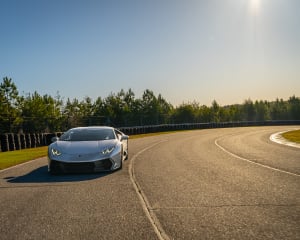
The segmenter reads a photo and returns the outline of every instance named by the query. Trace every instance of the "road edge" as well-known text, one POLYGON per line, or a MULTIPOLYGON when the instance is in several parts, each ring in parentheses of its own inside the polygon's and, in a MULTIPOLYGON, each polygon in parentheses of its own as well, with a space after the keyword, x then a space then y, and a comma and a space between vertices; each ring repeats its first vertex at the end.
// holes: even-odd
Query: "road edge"
POLYGON ((31 162, 40 160, 47 157, 48 156, 45 156, 37 158, 30 160, 26 161, 22 163, 17 164, 3 169, 0 169, 0 173, 10 170, 14 168, 20 167, 27 164, 31 163, 31 162))
POLYGON ((139 185, 135 176, 134 165, 135 160, 139 155, 148 150, 165 141, 161 141, 145 148, 141 150, 131 158, 128 169, 130 179, 139 198, 141 202, 142 207, 154 230, 159 240, 168 240, 170 239, 168 235, 166 234, 159 221, 157 217, 153 212, 146 196, 142 190, 141 186, 139 185))
POLYGON ((300 144, 293 142, 289 141, 282 136, 282 134, 290 131, 297 130, 299 129, 291 129, 289 130, 288 130, 280 132, 275 133, 271 135, 269 139, 273 142, 277 143, 278 144, 284 145, 297 148, 300 148, 300 144))

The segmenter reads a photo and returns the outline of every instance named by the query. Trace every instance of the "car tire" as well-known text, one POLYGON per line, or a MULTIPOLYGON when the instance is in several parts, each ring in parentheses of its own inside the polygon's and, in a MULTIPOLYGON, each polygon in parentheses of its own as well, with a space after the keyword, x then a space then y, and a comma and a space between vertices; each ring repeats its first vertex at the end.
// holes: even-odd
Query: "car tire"
POLYGON ((120 156, 121 158, 119 170, 121 170, 123 166, 123 147, 121 150, 120 156))
POLYGON ((59 175, 59 172, 56 170, 51 170, 50 168, 49 173, 50 175, 55 176, 59 175))

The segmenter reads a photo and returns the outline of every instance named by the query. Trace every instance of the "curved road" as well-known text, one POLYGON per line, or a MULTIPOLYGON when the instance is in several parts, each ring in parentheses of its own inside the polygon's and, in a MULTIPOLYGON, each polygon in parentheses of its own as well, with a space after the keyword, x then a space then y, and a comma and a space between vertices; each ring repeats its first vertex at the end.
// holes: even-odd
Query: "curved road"
POLYGON ((130 156, 123 169, 111 174, 100 174, 53 176, 47 175, 46 159, 44 158, 0 172, 0 239, 300 239, 300 149, 274 143, 269 140, 270 134, 294 128, 290 127, 261 127, 203 130, 183 132, 130 140, 130 156))

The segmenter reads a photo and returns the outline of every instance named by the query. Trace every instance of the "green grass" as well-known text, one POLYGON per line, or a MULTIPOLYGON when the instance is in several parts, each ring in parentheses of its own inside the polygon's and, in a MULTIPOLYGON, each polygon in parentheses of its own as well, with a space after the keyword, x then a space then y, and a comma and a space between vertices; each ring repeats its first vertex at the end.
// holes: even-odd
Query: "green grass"
POLYGON ((300 130, 297 130, 288 132, 282 134, 283 137, 288 140, 293 142, 300 143, 300 130))
POLYGON ((47 155, 47 146, 43 146, 45 147, 31 148, 20 150, 4 152, 0 152, 0 170, 16 165, 22 163, 38 158, 43 157, 47 155))

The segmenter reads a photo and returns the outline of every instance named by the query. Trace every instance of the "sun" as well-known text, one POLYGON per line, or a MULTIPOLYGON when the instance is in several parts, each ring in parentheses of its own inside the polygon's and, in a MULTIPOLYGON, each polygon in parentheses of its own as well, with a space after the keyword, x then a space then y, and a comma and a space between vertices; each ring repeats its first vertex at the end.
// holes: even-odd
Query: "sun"
POLYGON ((261 1, 262 0, 250 0, 250 4, 251 10, 255 13, 257 13, 260 7, 261 1))

